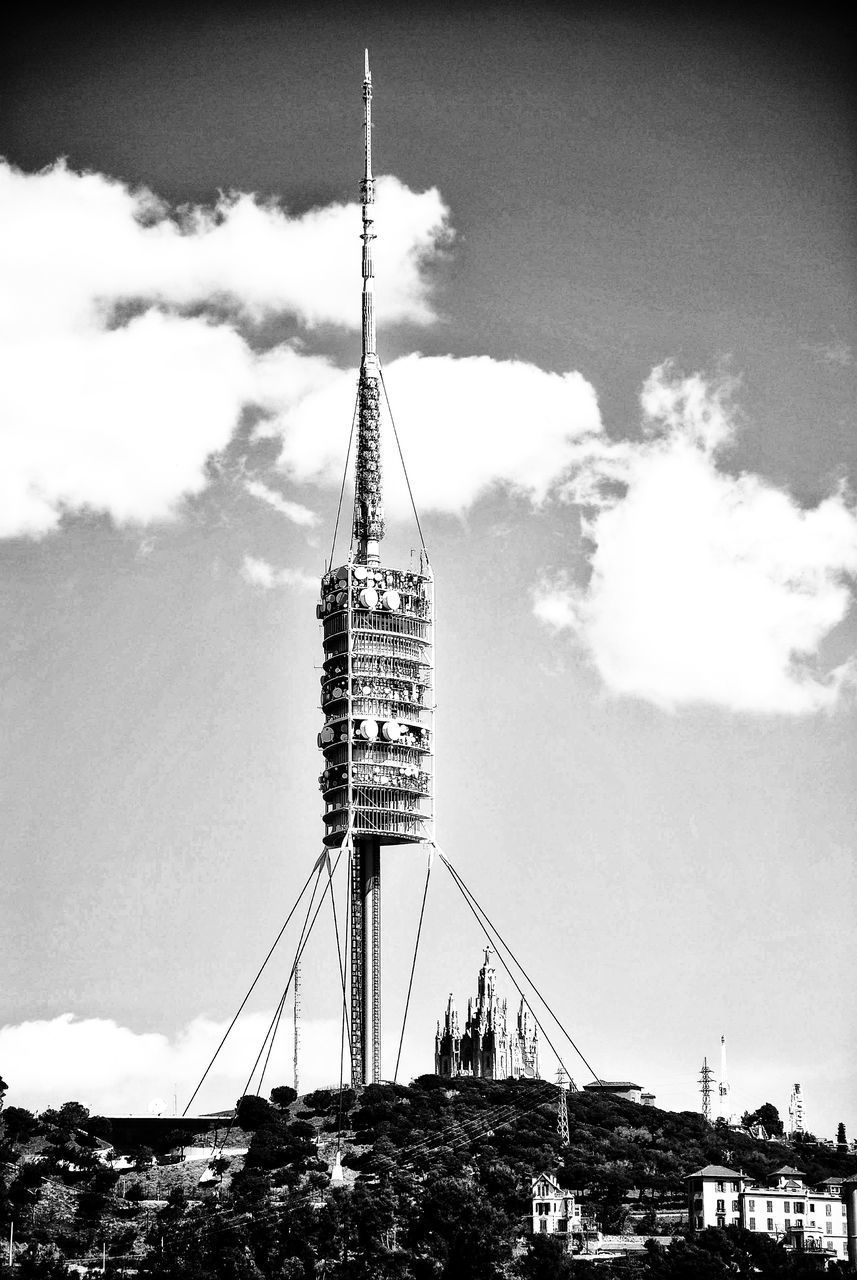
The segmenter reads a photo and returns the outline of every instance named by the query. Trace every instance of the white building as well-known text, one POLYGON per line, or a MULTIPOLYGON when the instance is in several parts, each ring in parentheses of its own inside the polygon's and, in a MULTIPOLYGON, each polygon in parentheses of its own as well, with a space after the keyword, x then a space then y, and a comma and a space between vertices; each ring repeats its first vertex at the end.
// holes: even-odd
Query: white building
POLYGON ((756 1184, 746 1175, 723 1166, 711 1165, 697 1171, 687 1177, 689 1221, 692 1230, 739 1225, 784 1241, 797 1249, 826 1252, 838 1258, 847 1258, 846 1206, 841 1196, 841 1181, 829 1179, 818 1189, 807 1188, 803 1172, 785 1165, 771 1174, 769 1187, 756 1184))
POLYGON ((646 1106, 653 1106, 655 1101, 655 1095, 647 1091, 639 1084, 629 1081, 600 1081, 594 1080, 583 1085, 583 1091, 587 1093, 607 1093, 646 1106))
POLYGON ((532 1225, 533 1233, 557 1234, 568 1238, 573 1232, 581 1232, 581 1211, 574 1191, 563 1190, 551 1174, 543 1173, 532 1179, 532 1225))

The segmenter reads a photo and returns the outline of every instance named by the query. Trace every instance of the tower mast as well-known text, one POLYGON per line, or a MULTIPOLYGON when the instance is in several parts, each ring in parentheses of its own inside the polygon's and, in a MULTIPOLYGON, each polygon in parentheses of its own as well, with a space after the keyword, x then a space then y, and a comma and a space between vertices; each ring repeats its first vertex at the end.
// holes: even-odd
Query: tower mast
POLYGON ((381 1080, 381 958, 380 851, 382 845, 431 843, 433 836, 432 694, 433 582, 428 562, 421 557, 419 570, 381 567, 380 546, 384 533, 380 423, 381 372, 377 355, 373 258, 375 185, 372 169, 372 80, 366 51, 363 82, 364 148, 361 191, 362 289, 361 359, 358 384, 356 469, 351 551, 346 564, 324 574, 318 615, 323 621, 324 666, 321 684, 325 722, 318 739, 326 761, 319 783, 325 799, 325 844, 350 851, 350 896, 351 1078, 354 1086, 381 1080))
POLYGON ((711 1101, 713 1073, 707 1063, 707 1057, 704 1057, 699 1082, 701 1087, 702 1101, 702 1113, 705 1120, 710 1124, 712 1119, 712 1114, 711 1101))
POLYGON ((363 88, 364 118, 364 174, 361 182, 362 242, 362 350, 358 394, 358 430, 353 531, 357 563, 374 565, 380 562, 379 545, 385 530, 382 500, 382 476, 380 434, 380 393, 376 338, 373 243, 375 239, 374 224, 375 183, 372 173, 371 141, 372 119, 372 85, 368 54, 366 49, 363 88))
MULTIPOLYGON (((376 343, 373 246, 375 186, 371 163, 372 86, 368 49, 364 51, 364 171, 361 183, 362 251, 362 349, 358 388, 358 424, 353 531, 356 564, 369 566, 380 564, 380 543, 383 533, 379 376, 376 343)), ((380 843, 377 837, 361 834, 354 837, 352 871, 352 957, 351 986, 352 1074, 358 1074, 361 1084, 380 1081, 381 966, 380 943, 380 843)))

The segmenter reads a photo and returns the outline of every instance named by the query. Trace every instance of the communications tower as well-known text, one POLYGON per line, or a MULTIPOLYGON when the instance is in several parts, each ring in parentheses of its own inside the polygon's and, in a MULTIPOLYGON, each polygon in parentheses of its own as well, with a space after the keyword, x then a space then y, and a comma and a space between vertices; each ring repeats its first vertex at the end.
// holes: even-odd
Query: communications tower
POLYGON ((731 1120, 730 1111, 731 1095, 727 1072, 727 1060, 725 1035, 721 1035, 721 1059, 720 1078, 718 1086, 718 1116, 727 1120, 731 1120))
POLYGON ((795 1082, 790 1096, 788 1112, 789 1118, 789 1137, 804 1133, 803 1101, 800 1083, 795 1082))
POLYGON ((710 1124, 712 1119, 712 1112, 711 1103, 713 1072, 709 1067, 707 1061, 707 1057, 704 1057, 699 1082, 701 1087, 702 1101, 702 1113, 705 1120, 710 1124))
POLYGON ((380 414, 383 379, 376 346, 373 246, 375 189, 371 160, 372 84, 367 51, 363 87, 364 119, 364 171, 361 186, 362 226, 362 348, 356 403, 356 460, 351 547, 345 563, 324 573, 318 614, 322 622, 324 658, 320 695, 325 721, 318 740, 325 760, 319 783, 324 797, 325 845, 348 852, 350 863, 350 1020, 352 1084, 378 1082, 381 1068, 381 848, 393 844, 427 844, 433 842, 433 580, 427 556, 421 552, 418 567, 402 568, 381 564, 381 543, 384 533, 380 414))

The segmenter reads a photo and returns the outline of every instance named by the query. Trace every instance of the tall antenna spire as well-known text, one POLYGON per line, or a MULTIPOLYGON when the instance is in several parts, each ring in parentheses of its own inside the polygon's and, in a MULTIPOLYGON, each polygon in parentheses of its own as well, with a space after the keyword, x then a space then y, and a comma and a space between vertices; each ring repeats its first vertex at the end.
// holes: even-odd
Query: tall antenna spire
POLYGON ((362 353, 358 394, 358 430, 353 531, 357 563, 380 564, 379 544, 384 534, 380 429, 380 393, 376 339, 373 256, 375 183, 372 173, 371 150, 371 129, 372 84, 368 53, 366 49, 363 88, 364 116, 364 173, 361 185, 362 229, 362 353))

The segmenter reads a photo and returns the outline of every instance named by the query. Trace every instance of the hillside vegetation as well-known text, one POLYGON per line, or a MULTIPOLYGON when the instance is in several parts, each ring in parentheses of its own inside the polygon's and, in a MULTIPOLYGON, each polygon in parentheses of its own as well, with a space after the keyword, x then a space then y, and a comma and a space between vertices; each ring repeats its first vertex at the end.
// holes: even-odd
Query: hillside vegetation
MULTIPOLYGON (((542 1081, 450 1081, 424 1075, 408 1086, 371 1085, 359 1094, 320 1091, 295 1101, 289 1089, 272 1091, 278 1105, 252 1097, 241 1101, 238 1118, 248 1155, 215 1165, 217 1178, 206 1192, 198 1183, 209 1162, 152 1165, 152 1151, 132 1151, 139 1169, 120 1175, 98 1160, 97 1147, 110 1140, 109 1126, 73 1103, 35 1119, 16 1107, 0 1113, 0 1229, 14 1221, 19 1250, 14 1273, 19 1280, 61 1280, 69 1259, 100 1261, 104 1241, 108 1271, 132 1268, 156 1280, 275 1280, 324 1276, 358 1280, 549 1280, 584 1268, 562 1255, 553 1241, 530 1237, 530 1179, 541 1171, 553 1172, 564 1186, 582 1191, 584 1211, 607 1231, 636 1230, 647 1235, 667 1231, 661 1210, 684 1205, 684 1175, 705 1164, 726 1162, 760 1179, 785 1162, 801 1165, 810 1181, 857 1172, 855 1158, 823 1147, 759 1143, 742 1132, 708 1126, 700 1115, 644 1108, 608 1095, 571 1094, 568 1099, 570 1144, 561 1148, 556 1129, 556 1089, 542 1081), (330 1185, 330 1168, 341 1137, 345 1184, 330 1185)), ((598 1265, 597 1276, 650 1276, 666 1280, 716 1280, 737 1274, 763 1276, 817 1274, 811 1259, 789 1256, 780 1244, 737 1230, 708 1232, 693 1242, 665 1237, 638 1259, 598 1265)))

